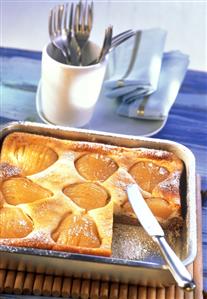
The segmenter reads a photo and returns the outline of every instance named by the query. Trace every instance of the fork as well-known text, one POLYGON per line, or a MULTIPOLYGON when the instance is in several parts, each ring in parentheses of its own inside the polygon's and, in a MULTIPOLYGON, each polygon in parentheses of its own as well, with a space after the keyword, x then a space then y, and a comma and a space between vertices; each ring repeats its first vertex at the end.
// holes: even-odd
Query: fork
POLYGON ((102 48, 97 60, 97 62, 101 62, 105 57, 109 51, 110 48, 112 43, 113 28, 114 27, 110 26, 105 30, 105 35, 102 48))
POLYGON ((68 19, 69 6, 67 3, 65 7, 64 5, 59 5, 59 6, 52 9, 50 13, 49 20, 49 33, 51 41, 62 53, 64 56, 67 64, 79 65, 79 61, 80 51, 78 44, 74 41, 73 34, 73 20, 74 8, 74 4, 72 3, 70 7, 70 14, 68 19))
POLYGON ((54 46, 60 50, 64 57, 67 64, 71 63, 70 62, 70 58, 69 54, 67 50, 68 41, 67 38, 66 33, 63 29, 62 31, 62 20, 64 7, 62 4, 51 9, 49 17, 49 25, 48 23, 49 29, 49 34, 51 41, 54 46))
POLYGON ((74 4, 72 3, 71 2, 69 21, 68 18, 69 4, 66 4, 66 7, 64 7, 63 16, 63 29, 66 34, 67 38, 68 45, 68 49, 70 53, 70 59, 72 64, 77 66, 78 65, 80 64, 81 50, 75 38, 74 37, 73 24, 74 26, 74 4), (68 23, 67 21, 68 19, 68 23))
POLYGON ((112 44, 110 50, 110 51, 115 47, 116 47, 121 44, 121 43, 125 41, 131 37, 135 35, 135 31, 134 31, 130 29, 125 31, 121 33, 120 33, 112 38, 112 44))
POLYGON ((87 2, 83 5, 81 1, 78 1, 80 2, 76 5, 75 12, 74 31, 75 38, 81 50, 83 49, 87 42, 89 38, 92 27, 93 19, 93 1, 90 6, 87 2))
MULTIPOLYGON (((98 57, 87 65, 90 65, 95 64, 100 62, 100 60, 103 60, 105 56, 109 53, 116 47, 126 40, 134 35, 135 35, 135 31, 134 31, 130 29, 120 33, 117 35, 111 38, 111 41, 110 46, 107 47, 107 50, 106 48, 107 38, 109 41, 109 28, 111 27, 108 27, 105 32, 105 35, 103 45, 100 53, 98 57)), ((111 33, 112 35, 112 32, 111 33)))

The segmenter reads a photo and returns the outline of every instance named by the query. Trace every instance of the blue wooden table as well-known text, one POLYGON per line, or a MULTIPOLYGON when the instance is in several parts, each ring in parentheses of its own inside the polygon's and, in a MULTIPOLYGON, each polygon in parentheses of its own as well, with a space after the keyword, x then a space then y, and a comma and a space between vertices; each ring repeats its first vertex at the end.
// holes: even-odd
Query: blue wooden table
MULTIPOLYGON (((175 103, 171 109, 169 117, 165 126, 160 132, 153 136, 154 138, 169 139, 183 144, 192 150, 196 158, 197 173, 201 175, 201 184, 203 199, 202 213, 203 217, 203 235, 204 289, 207 290, 207 200, 204 199, 207 195, 207 73, 197 71, 189 70, 186 75, 185 79, 175 103)), ((15 49, 4 48, 0 48, 0 80, 1 84, 0 91, 0 123, 2 124, 14 120, 27 120, 41 122, 36 110, 35 99, 37 86, 40 79, 41 67, 41 53, 15 49)), ((104 127, 101 129, 104 131, 104 127)))

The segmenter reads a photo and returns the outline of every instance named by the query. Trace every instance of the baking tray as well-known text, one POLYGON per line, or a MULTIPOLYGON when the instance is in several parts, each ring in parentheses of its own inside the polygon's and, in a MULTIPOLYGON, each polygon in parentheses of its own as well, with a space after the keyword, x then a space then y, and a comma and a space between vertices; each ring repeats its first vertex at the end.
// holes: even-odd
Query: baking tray
MULTIPOLYGON (((6 269, 60 275, 84 278, 98 279, 118 282, 162 287, 175 283, 174 279, 165 264, 159 253, 154 254, 155 249, 154 244, 149 245, 146 250, 146 246, 149 242, 148 236, 144 233, 143 229, 139 227, 141 239, 139 245, 141 255, 133 259, 116 256, 109 257, 104 257, 47 250, 0 245, 0 269, 6 269), (143 252, 148 253, 143 256, 143 252)), ((185 175, 182 182, 183 187, 183 211, 185 214, 185 224, 179 237, 175 239, 174 245, 174 249, 186 266, 192 263, 196 255, 197 248, 196 243, 196 223, 195 178, 195 160, 191 151, 183 145, 167 140, 154 139, 129 135, 114 134, 89 130, 69 128, 28 122, 13 122, 1 126, 1 143, 6 136, 12 132, 18 131, 39 134, 58 138, 101 143, 127 147, 142 147, 166 150, 172 152, 182 159, 185 165, 185 175)))

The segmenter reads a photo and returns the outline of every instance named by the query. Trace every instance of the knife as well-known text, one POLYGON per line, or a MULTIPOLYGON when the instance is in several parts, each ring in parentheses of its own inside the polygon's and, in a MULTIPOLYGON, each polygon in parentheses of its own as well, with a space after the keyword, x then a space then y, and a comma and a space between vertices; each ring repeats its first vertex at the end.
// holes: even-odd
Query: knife
POLYGON ((167 242, 164 236, 164 232, 160 225, 151 211, 144 199, 141 193, 137 184, 132 184, 127 187, 127 192, 129 201, 138 219, 145 230, 153 239, 158 244, 162 254, 167 264, 170 271, 178 285, 180 287, 186 290, 186 291, 190 291, 194 290, 196 286, 190 274, 187 270, 182 262, 171 248, 167 242))

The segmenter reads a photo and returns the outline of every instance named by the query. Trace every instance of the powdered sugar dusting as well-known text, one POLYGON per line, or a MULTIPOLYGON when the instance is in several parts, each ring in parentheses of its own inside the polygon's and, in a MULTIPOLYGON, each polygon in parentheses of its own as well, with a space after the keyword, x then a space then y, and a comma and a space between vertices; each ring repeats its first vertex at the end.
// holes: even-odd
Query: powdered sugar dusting
POLYGON ((159 184, 160 188, 163 190, 169 191, 174 194, 176 194, 178 191, 180 179, 180 177, 179 173, 176 172, 173 174, 165 180, 159 184))
POLYGON ((173 154, 167 151, 161 150, 152 149, 146 148, 139 148, 140 153, 144 153, 143 154, 145 157, 146 155, 150 157, 150 156, 155 158, 162 159, 169 159, 171 158, 173 154))
MULTIPOLYGON (((132 260, 152 260, 156 259, 160 260, 161 257, 159 247, 152 239, 144 230, 141 226, 129 225, 119 223, 115 223, 113 230, 112 255, 113 258, 118 258, 132 260)), ((180 234, 175 231, 170 231, 166 230, 165 232, 167 241, 172 248, 179 256, 182 251, 179 247, 180 245, 180 234)))
POLYGON ((159 256, 159 250, 157 246, 150 236, 148 236, 141 226, 137 226, 121 224, 114 224, 113 240, 112 247, 113 257, 125 259, 145 260, 149 257, 155 256, 159 256))

